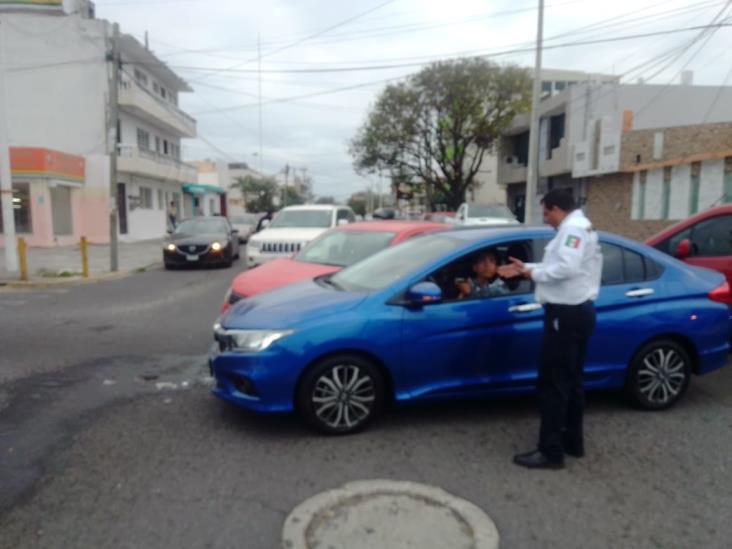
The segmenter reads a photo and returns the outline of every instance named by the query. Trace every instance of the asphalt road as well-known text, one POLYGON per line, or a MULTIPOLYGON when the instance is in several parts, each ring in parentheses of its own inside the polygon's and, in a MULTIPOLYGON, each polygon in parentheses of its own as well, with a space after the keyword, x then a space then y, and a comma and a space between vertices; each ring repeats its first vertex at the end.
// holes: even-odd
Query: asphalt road
POLYGON ((205 365, 211 326, 234 270, 167 272, 156 270, 116 281, 56 291, 0 293, 0 548, 278 548, 282 523, 292 508, 315 493, 358 479, 383 478, 435 484, 480 506, 491 515, 499 528, 503 548, 557 547, 570 548, 729 547, 732 536, 732 367, 693 381, 686 398, 672 411, 647 414, 630 409, 619 395, 609 393, 592 395, 587 406, 588 456, 569 462, 565 471, 526 471, 511 464, 513 452, 532 448, 538 423, 532 398, 411 407, 392 411, 365 433, 334 439, 311 433, 295 417, 259 417, 240 412, 210 397, 205 365))

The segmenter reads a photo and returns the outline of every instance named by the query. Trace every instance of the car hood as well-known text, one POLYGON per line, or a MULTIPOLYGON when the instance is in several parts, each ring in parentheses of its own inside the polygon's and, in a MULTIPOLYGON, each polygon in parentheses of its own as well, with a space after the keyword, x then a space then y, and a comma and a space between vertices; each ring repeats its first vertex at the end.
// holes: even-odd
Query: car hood
POLYGON ((269 241, 286 242, 284 241, 303 242, 310 241, 329 229, 327 228, 268 228, 257 233, 253 239, 254 242, 269 241))
POLYGON ((320 320, 329 315, 345 312, 354 308, 367 298, 367 294, 340 291, 327 287, 323 287, 312 280, 308 280, 254 296, 240 301, 230 308, 221 318, 221 325, 227 329, 280 329, 296 327, 313 320, 320 320))
POLYGON ((342 268, 338 266, 309 263, 295 260, 282 258, 268 262, 260 266, 241 273, 235 277, 232 283, 232 289, 238 295, 247 297, 297 282, 314 278, 318 276, 335 272, 342 268))
POLYGON ((174 234, 169 236, 169 241, 174 243, 178 246, 201 244, 208 244, 216 241, 223 243, 228 240, 227 236, 223 234, 208 234, 190 235, 184 234, 176 235, 174 234))

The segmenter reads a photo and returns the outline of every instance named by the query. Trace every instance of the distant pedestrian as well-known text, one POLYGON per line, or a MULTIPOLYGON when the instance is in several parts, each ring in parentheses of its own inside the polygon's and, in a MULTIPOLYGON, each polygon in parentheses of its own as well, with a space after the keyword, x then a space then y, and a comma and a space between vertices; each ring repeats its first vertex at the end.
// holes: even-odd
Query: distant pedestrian
POLYGON ((513 461, 518 465, 530 468, 563 468, 565 454, 576 457, 584 456, 583 416, 584 406, 583 371, 586 349, 595 326, 595 311, 593 301, 598 297, 602 267, 602 256, 597 234, 588 218, 576 206, 572 195, 559 188, 546 193, 542 201, 545 222, 558 231, 546 247, 542 262, 534 264, 511 258, 512 264, 499 268, 500 275, 505 277, 522 276, 535 282, 535 299, 545 308, 543 339, 537 389, 541 418, 538 448, 533 451, 516 455, 513 461))
POLYGON ((168 211, 167 211, 169 223, 171 228, 175 229, 177 225, 177 221, 178 211, 175 201, 171 201, 168 207, 168 211))
POLYGON ((259 221, 255 232, 259 232, 268 226, 271 221, 273 217, 273 214, 272 210, 268 210, 267 212, 259 221))

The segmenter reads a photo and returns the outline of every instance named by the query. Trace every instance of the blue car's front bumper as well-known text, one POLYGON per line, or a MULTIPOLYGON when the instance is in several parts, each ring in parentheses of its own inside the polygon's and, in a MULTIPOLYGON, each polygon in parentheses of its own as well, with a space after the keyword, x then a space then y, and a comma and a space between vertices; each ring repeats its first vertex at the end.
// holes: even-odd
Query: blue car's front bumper
POLYGON ((299 372, 294 356, 280 350, 273 349, 258 353, 243 353, 223 352, 219 350, 218 344, 213 344, 209 356, 209 371, 215 379, 215 385, 211 392, 219 398, 240 407, 256 412, 268 413, 293 411, 294 396, 299 372))

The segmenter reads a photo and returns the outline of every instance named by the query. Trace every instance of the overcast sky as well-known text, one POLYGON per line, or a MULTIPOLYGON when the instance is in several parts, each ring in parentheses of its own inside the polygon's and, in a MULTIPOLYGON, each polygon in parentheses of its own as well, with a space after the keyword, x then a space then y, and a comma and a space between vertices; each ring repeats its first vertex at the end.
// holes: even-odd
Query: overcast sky
MULTIPOLYGON (((531 48, 536 36, 537 0, 349 0, 98 0, 96 16, 119 22, 123 31, 142 39, 147 30, 154 52, 191 83, 194 93, 184 95, 180 105, 197 119, 200 139, 185 141, 184 154, 187 160, 210 158, 243 161, 259 168, 257 41, 261 35, 263 116, 263 171, 274 174, 286 165, 307 169, 314 179, 316 195, 332 195, 342 200, 370 183, 354 173, 347 147, 386 81, 418 71, 421 63, 464 55, 492 55, 495 62, 533 66, 533 52, 494 55, 501 51, 531 48), (331 72, 289 72, 355 67, 364 70, 331 72), (413 66, 385 69, 376 67, 396 64, 413 66)), ((654 83, 678 82, 681 67, 694 70, 694 84, 719 85, 732 76, 731 28, 721 28, 708 40, 699 41, 680 56, 658 61, 660 55, 693 39, 700 30, 582 46, 566 46, 570 42, 612 38, 709 24, 729 2, 690 0, 546 0, 545 46, 561 46, 545 51, 544 66, 624 75, 629 83, 655 75, 654 83), (640 63, 659 61, 625 75, 640 63)))

